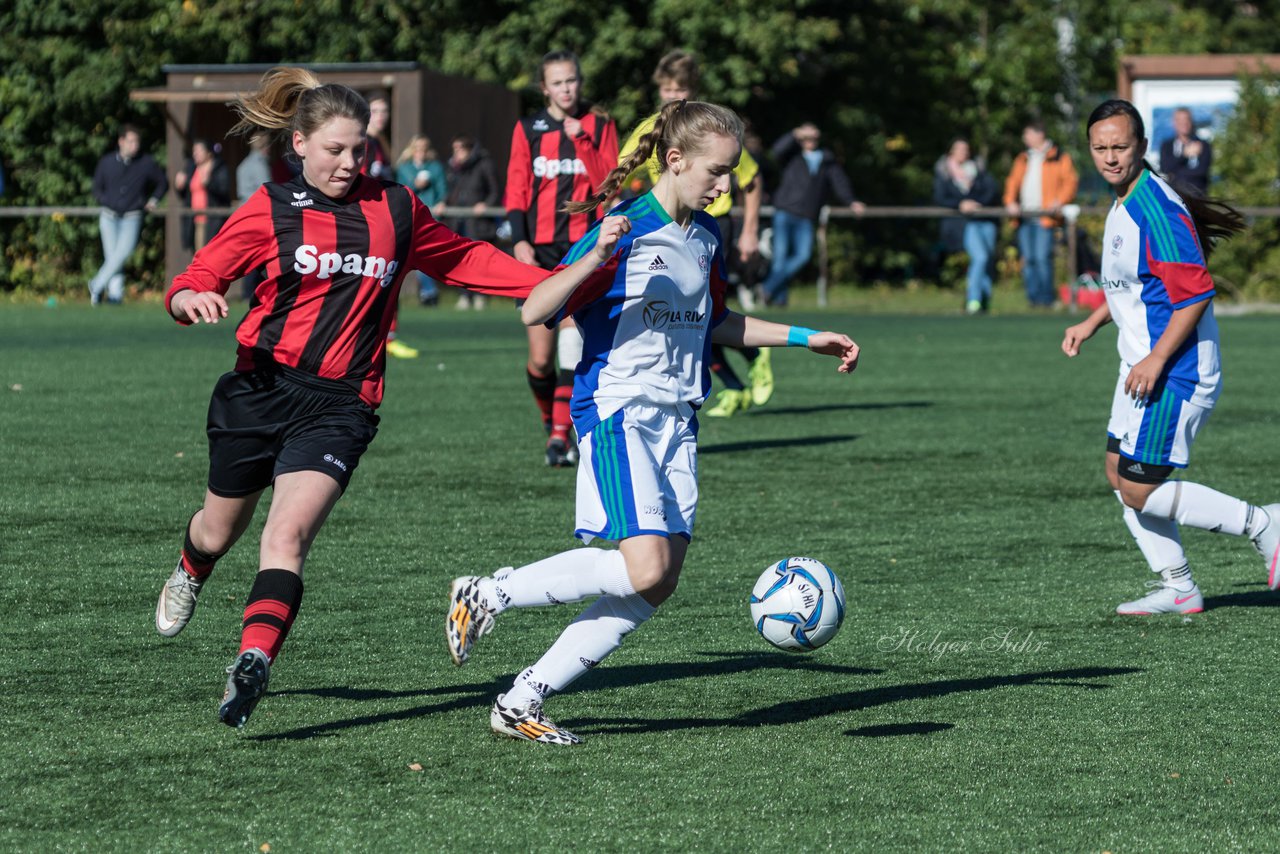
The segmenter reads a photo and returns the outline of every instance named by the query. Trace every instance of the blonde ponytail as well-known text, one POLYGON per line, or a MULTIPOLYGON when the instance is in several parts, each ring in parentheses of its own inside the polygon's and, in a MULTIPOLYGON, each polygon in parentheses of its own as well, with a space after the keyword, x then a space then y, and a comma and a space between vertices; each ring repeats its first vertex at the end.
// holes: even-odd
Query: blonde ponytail
POLYGON ((583 201, 566 203, 564 210, 570 213, 590 212, 617 193, 625 179, 640 167, 656 152, 660 172, 666 170, 666 153, 674 148, 690 155, 700 152, 708 135, 719 135, 736 139, 741 143, 744 127, 742 121, 733 111, 721 106, 704 102, 690 102, 681 100, 668 103, 658 113, 651 131, 640 138, 636 147, 627 158, 608 174, 594 195, 583 201))

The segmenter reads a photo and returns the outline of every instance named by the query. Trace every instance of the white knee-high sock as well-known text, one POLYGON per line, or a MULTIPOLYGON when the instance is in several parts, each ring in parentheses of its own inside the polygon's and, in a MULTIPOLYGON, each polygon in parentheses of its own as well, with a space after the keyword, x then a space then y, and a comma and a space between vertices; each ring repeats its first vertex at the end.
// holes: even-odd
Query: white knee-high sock
POLYGON ((505 569, 479 582, 481 592, 492 611, 497 614, 510 607, 528 607, 575 602, 594 596, 606 595, 627 596, 634 593, 622 554, 618 551, 595 548, 577 548, 516 569, 505 569))
POLYGON ((1177 524, 1170 520, 1138 512, 1125 504, 1119 491, 1114 493, 1124 508, 1123 516, 1125 523, 1152 571, 1163 575, 1166 581, 1190 578, 1187 560, 1181 543, 1177 524))
POLYGON ((1167 481, 1150 494, 1142 510, 1143 514, 1176 521, 1179 524, 1216 532, 1240 536, 1250 527, 1251 516, 1257 516, 1247 502, 1196 483, 1183 481, 1167 481))
POLYGON ((506 706, 521 706, 531 700, 543 700, 552 693, 562 691, 577 678, 598 664, 621 644, 624 637, 652 616, 656 609, 637 594, 625 596, 601 596, 565 629, 549 650, 533 665, 522 672, 502 700, 506 706))

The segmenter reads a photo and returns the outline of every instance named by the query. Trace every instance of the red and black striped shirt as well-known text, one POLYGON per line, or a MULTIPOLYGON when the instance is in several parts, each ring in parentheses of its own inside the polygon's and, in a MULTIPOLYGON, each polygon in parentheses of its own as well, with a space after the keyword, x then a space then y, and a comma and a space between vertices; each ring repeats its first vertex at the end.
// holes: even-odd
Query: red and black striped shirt
POLYGON ((257 288, 248 313, 237 328, 238 352, 237 370, 251 370, 270 361, 350 384, 363 400, 377 407, 383 394, 387 336, 402 281, 409 269, 421 270, 435 279, 482 293, 522 298, 548 273, 518 262, 489 244, 463 238, 441 225, 408 187, 362 176, 344 199, 332 200, 299 177, 288 183, 266 183, 234 213, 212 241, 197 253, 187 270, 176 277, 166 296, 166 308, 179 290, 227 292, 230 284, 252 270, 265 266, 266 278, 257 288))
POLYGON ((533 244, 573 243, 581 238, 597 218, 596 213, 569 214, 560 210, 566 202, 584 200, 594 193, 618 162, 618 142, 616 124, 610 119, 601 117, 584 105, 580 110, 581 132, 572 139, 564 133, 563 122, 555 120, 546 109, 517 122, 513 134, 506 186, 505 203, 515 242, 527 241, 533 244))

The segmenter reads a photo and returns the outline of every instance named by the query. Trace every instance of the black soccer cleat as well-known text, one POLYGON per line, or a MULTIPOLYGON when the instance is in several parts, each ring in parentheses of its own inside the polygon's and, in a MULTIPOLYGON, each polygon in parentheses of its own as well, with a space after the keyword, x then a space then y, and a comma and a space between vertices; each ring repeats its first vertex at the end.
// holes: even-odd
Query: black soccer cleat
POLYGON ((240 654, 235 662, 227 668, 228 678, 222 703, 218 712, 220 720, 229 726, 242 728, 266 690, 269 679, 269 660, 261 650, 254 648, 240 654))
POLYGON ((573 457, 571 457, 568 443, 564 440, 559 438, 551 438, 547 444, 545 452, 545 459, 548 467, 574 467, 576 459, 576 448, 573 457))

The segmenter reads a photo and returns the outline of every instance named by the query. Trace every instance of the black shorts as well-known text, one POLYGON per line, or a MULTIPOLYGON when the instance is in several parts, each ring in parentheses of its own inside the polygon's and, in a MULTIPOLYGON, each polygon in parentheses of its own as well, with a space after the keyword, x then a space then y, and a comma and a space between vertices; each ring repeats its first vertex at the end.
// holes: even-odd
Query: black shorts
POLYGON ((545 270, 552 270, 556 268, 572 248, 574 244, 570 242, 558 242, 550 244, 534 244, 536 265, 545 270))
POLYGON ((269 369, 228 373, 219 379, 211 398, 207 426, 210 460, 208 487, 211 492, 222 497, 242 497, 264 490, 281 474, 299 471, 318 471, 330 476, 345 490, 360 459, 377 432, 378 416, 348 385, 279 366, 269 369))
MULTIPOLYGON (((550 244, 532 244, 535 252, 535 260, 536 266, 549 271, 555 269, 572 248, 573 244, 569 242, 561 242, 550 244)), ((515 299, 515 307, 518 311, 524 305, 524 299, 515 299)))
POLYGON ((1141 462, 1125 455, 1121 450, 1121 442, 1118 438, 1108 437, 1107 442, 1107 452, 1118 454, 1118 476, 1122 479, 1144 484, 1161 484, 1170 478, 1174 471, 1175 467, 1171 465, 1159 465, 1141 462))

